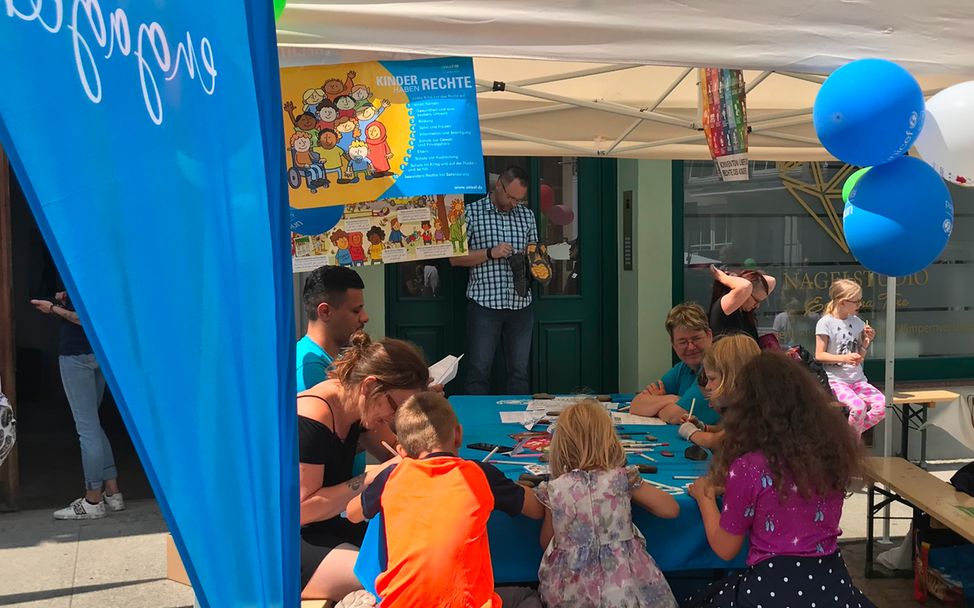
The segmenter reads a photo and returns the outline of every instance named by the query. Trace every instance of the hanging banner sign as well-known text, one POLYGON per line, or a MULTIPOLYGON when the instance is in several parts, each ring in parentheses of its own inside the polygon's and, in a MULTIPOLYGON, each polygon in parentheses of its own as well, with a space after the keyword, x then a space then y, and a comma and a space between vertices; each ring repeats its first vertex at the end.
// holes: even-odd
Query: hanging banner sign
POLYGON ((319 234, 299 233, 292 227, 292 265, 294 273, 311 271, 322 265, 361 266, 443 258, 464 255, 468 252, 465 209, 463 195, 434 195, 380 200, 347 205, 341 219, 329 231, 319 234))
POLYGON ((716 163, 722 181, 746 181, 748 177, 748 129, 747 125, 745 85, 742 71, 716 68, 701 68, 699 77, 703 127, 711 154, 716 163))
POLYGON ((471 58, 446 58, 409 61, 388 61, 281 69, 287 174, 291 208, 303 209, 425 194, 431 192, 455 194, 486 192, 473 67, 471 58))

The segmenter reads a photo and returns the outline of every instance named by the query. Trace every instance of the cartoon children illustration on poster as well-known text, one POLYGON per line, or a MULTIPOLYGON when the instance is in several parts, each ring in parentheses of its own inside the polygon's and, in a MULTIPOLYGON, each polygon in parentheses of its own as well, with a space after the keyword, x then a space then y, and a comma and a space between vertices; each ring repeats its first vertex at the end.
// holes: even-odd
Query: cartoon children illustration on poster
POLYGON ((405 198, 386 199, 346 205, 341 219, 331 231, 321 235, 292 235, 292 255, 296 272, 313 268, 325 263, 346 266, 360 266, 449 257, 466 253, 467 247, 463 195, 431 195, 405 198))
POLYGON ((366 142, 368 149, 368 156, 372 164, 373 170, 377 176, 391 176, 395 174, 391 171, 390 160, 394 155, 387 142, 386 131, 385 125, 378 121, 373 121, 366 129, 366 142))
POLYGON ((353 266, 364 266, 366 257, 363 245, 363 236, 361 232, 353 232, 349 234, 349 250, 353 266))
POLYGON ((349 249, 349 241, 348 234, 341 229, 332 231, 330 238, 336 249, 336 260, 339 266, 352 266, 352 258, 349 249))
MULTIPOLYGON (((284 127, 284 145, 290 207, 297 209, 311 209, 395 198, 415 198, 438 192, 446 196, 471 195, 486 191, 482 168, 482 146, 477 108, 477 87, 472 58, 454 57, 393 61, 371 61, 334 65, 291 66, 280 70, 281 104, 278 108, 284 127), (312 145, 307 151, 305 139, 291 137, 298 132, 306 134, 312 145)), ((410 217, 398 219, 409 227, 394 235, 388 222, 383 228, 387 236, 382 241, 400 247, 442 245, 448 242, 450 222, 446 213, 439 217, 428 216, 430 238, 424 238, 423 229, 410 217), (436 218, 440 220, 441 239, 436 239, 436 218)), ((382 252, 387 261, 404 254, 387 251, 382 252)), ((361 230, 366 247, 368 225, 353 226, 361 230)), ((349 237, 358 230, 345 229, 349 237)))
POLYGON ((373 226, 367 233, 367 237, 370 243, 369 251, 370 265, 382 263, 382 253, 384 246, 383 242, 385 238, 385 233, 383 229, 378 226, 373 226))
POLYGON ((368 157, 368 146, 363 142, 357 140, 353 141, 347 153, 349 158, 346 176, 350 181, 347 183, 357 183, 362 176, 367 180, 374 179, 374 172, 372 162, 368 157))
POLYGON ((399 246, 399 247, 403 246, 403 234, 401 230, 401 224, 398 218, 394 217, 390 219, 391 230, 389 236, 389 241, 391 245, 399 246))
POLYGON ((285 124, 288 128, 289 154, 288 182, 293 191, 305 188, 312 194, 335 185, 350 185, 378 178, 396 178, 389 161, 395 155, 388 141, 387 126, 378 120, 393 103, 388 99, 377 100, 367 84, 355 82, 357 71, 348 70, 343 77, 328 76, 320 86, 306 89, 301 96, 300 106, 290 99, 286 99, 283 108, 286 114, 285 124), (310 150, 305 139, 311 142, 310 150), (298 137, 299 132, 307 137, 298 137))
POLYGON ((462 200, 453 202, 449 214, 450 240, 455 254, 465 254, 467 238, 466 229, 465 207, 462 200))

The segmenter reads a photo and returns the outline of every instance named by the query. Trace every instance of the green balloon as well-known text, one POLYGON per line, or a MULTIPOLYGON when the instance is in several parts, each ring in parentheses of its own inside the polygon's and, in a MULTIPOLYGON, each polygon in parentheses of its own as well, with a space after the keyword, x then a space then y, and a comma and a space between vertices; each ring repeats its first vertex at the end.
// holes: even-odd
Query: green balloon
POLYGON ((853 173, 845 182, 842 191, 842 199, 844 203, 848 203, 852 191, 859 180, 865 173, 869 171, 870 167, 862 168, 853 173))
POLYGON ((275 20, 278 20, 286 5, 286 0, 273 0, 274 4, 274 8, 275 20))

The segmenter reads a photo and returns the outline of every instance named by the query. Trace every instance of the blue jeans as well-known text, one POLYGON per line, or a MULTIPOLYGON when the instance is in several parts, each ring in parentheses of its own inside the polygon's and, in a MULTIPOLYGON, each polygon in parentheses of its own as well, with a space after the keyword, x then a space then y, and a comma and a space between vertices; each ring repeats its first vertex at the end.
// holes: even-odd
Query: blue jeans
POLYGON ((117 472, 110 443, 100 423, 99 410, 105 388, 105 380, 94 354, 59 356, 59 364, 62 382, 75 422, 80 441, 83 468, 87 490, 101 490, 104 481, 117 478, 117 472))
POLYGON ((506 394, 517 395, 530 394, 528 370, 533 328, 533 313, 530 306, 519 310, 489 309, 469 299, 467 314, 467 349, 464 357, 468 364, 464 393, 472 395, 490 394, 490 382, 492 367, 498 343, 502 341, 505 355, 507 378, 506 394))

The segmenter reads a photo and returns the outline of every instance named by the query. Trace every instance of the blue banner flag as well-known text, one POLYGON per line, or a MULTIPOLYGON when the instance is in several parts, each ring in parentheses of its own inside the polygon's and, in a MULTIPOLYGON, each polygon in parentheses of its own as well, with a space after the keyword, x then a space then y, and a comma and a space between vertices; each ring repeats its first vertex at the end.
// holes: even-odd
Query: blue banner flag
POLYGON ((0 61, 0 137, 90 338, 202 606, 297 606, 299 597, 296 424, 289 232, 280 112, 281 102, 272 3, 223 0, 146 2, 133 0, 5 0, 0 11, 0 61))

